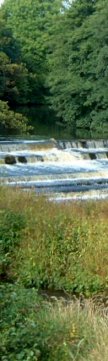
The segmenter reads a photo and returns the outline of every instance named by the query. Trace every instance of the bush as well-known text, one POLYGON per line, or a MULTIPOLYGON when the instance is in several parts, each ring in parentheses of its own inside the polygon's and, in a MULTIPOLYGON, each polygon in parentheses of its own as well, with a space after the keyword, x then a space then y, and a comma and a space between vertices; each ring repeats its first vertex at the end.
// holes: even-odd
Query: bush
POLYGON ((10 210, 2 210, 0 213, 0 278, 3 279, 8 279, 9 277, 9 267, 12 266, 14 257, 15 257, 15 251, 17 247, 17 251, 20 244, 22 232, 25 226, 25 218, 24 216, 19 214, 20 213, 15 213, 10 210))
POLYGON ((34 289, 30 290, 26 290, 19 285, 15 286, 9 285, 6 287, 2 285, 0 290, 1 292, 1 308, 2 312, 0 340, 1 348, 1 361, 15 361, 19 360, 28 361, 65 361, 98 360, 95 355, 99 356, 99 352, 103 349, 103 355, 102 360, 107 361, 105 355, 108 349, 107 341, 108 333, 108 327, 107 320, 97 316, 93 313, 93 307, 86 303, 85 309, 81 310, 78 303, 72 303, 66 304, 60 301, 55 301, 55 303, 50 303, 46 302, 39 297, 34 289))
POLYGON ((28 121, 26 117, 19 113, 17 113, 9 109, 8 103, 0 100, 0 130, 3 132, 7 131, 9 133, 24 133, 30 130, 32 128, 28 126, 28 121))

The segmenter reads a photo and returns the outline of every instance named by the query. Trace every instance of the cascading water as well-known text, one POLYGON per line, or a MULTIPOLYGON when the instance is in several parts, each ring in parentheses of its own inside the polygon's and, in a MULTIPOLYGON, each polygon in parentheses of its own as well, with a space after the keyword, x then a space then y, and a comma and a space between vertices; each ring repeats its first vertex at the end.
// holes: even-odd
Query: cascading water
POLYGON ((80 141, 72 140, 71 142, 65 141, 56 141, 53 139, 46 140, 45 139, 32 141, 26 140, 16 140, 6 141, 4 140, 0 141, 0 183, 15 187, 20 187, 24 189, 28 189, 33 188, 38 193, 47 193, 50 199, 55 199, 58 201, 76 199, 108 198, 108 140, 93 141, 89 140, 85 141, 85 140, 80 141), (12 159, 15 161, 11 164, 12 159))

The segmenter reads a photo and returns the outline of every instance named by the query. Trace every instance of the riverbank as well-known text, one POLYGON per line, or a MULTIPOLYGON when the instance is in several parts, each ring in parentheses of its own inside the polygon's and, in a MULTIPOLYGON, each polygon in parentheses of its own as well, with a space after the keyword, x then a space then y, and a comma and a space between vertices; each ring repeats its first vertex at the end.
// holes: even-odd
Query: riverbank
POLYGON ((55 204, 48 201, 46 197, 42 196, 35 196, 34 191, 24 192, 18 189, 11 190, 7 188, 0 188, 1 209, 0 214, 0 233, 5 260, 2 265, 1 272, 1 277, 7 278, 11 281, 20 282, 27 287, 35 287, 39 289, 47 289, 62 290, 78 294, 82 292, 87 297, 93 293, 107 289, 108 273, 108 264, 107 260, 108 248, 108 221, 108 201, 79 203, 55 204))
POLYGON ((108 349, 108 320, 106 315, 101 315, 98 309, 94 310, 93 304, 86 300, 85 309, 81 309, 79 302, 75 303, 70 302, 67 306, 61 301, 53 300, 53 303, 47 302, 37 295, 36 289, 26 289, 20 285, 6 285, 6 288, 3 284, 0 288, 1 293, 1 313, 2 317, 1 322, 1 334, 0 338, 1 348, 1 360, 9 360, 13 361, 17 360, 30 361, 81 361, 107 361, 108 349))
POLYGON ((80 203, 56 204, 49 202, 45 196, 35 196, 34 191, 24 192, 19 189, 12 189, 5 187, 0 187, 0 229, 1 249, 0 253, 1 261, 0 291, 1 305, 1 334, 0 338, 1 348, 1 360, 18 361, 16 360, 31 361, 107 361, 108 349, 108 320, 107 316, 108 300, 108 264, 107 260, 108 248, 107 235, 108 237, 108 224, 107 220, 108 212, 108 201, 104 201, 80 203))

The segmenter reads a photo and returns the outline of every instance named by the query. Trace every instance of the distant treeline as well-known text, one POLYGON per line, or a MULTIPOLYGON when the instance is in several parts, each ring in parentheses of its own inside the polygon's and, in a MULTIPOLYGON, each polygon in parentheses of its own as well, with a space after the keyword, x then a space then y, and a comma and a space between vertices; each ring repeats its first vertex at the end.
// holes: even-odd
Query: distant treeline
MULTIPOLYGON (((108 0, 74 0, 70 5, 70 1, 65 1, 65 6, 61 0, 15 0, 5 0, 0 10, 0 101, 0 127, 10 129, 16 128, 22 129, 22 124, 27 124, 27 119, 18 114, 13 113, 13 109, 23 105, 40 107, 44 105, 49 109, 52 108, 58 118, 60 124, 71 131, 77 128, 87 129, 102 135, 108 133, 108 26, 107 22, 108 4, 108 0), (14 123, 11 119, 14 118, 14 123)), ((23 126, 23 130, 27 130, 27 126, 23 126)))

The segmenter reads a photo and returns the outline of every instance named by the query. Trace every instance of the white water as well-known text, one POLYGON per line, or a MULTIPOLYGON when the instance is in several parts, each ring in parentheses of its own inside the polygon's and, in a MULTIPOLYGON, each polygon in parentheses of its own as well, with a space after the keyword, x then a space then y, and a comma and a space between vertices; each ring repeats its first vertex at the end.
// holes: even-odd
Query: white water
POLYGON ((101 199, 108 198, 108 140, 92 141, 77 141, 65 142, 61 141, 57 142, 52 139, 47 140, 41 139, 42 140, 30 141, 26 140, 22 141, 18 140, 10 141, 0 141, 0 183, 15 187, 19 187, 26 189, 33 188, 38 193, 42 192, 47 193, 50 199, 56 199, 56 201, 72 200, 101 199), (9 165, 5 164, 5 159, 6 155, 13 155, 16 160, 16 165, 9 165), (26 158, 26 163, 20 163, 18 158, 22 156, 26 158))

